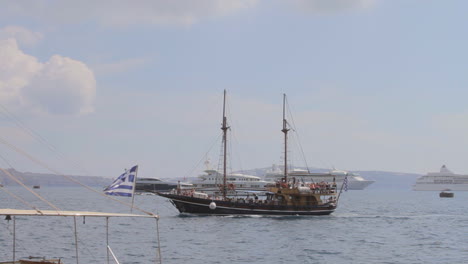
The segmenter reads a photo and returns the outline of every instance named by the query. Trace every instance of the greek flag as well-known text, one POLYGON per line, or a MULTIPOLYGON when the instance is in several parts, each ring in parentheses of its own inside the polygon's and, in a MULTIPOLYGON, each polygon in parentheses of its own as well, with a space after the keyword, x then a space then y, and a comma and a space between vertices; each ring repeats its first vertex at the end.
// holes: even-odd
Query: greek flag
POLYGON ((117 178, 113 183, 106 188, 104 190, 105 194, 110 195, 129 197, 132 197, 134 190, 136 175, 138 167, 138 165, 137 165, 128 170, 117 178))

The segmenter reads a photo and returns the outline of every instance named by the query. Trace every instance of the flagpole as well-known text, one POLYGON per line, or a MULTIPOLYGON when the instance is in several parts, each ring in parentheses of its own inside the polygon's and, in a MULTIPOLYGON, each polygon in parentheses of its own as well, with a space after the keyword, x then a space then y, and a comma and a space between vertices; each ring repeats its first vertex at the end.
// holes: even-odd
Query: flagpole
POLYGON ((134 200, 135 196, 135 192, 137 177, 138 169, 138 165, 136 165, 135 176, 133 185, 132 194, 131 212, 133 212, 134 200))
MULTIPOLYGON (((336 204, 338 204, 338 202, 344 187, 345 187, 345 183, 347 186, 347 181, 348 173, 346 173, 345 177, 342 183, 342 185, 340 189, 340 191, 336 200, 336 204)), ((345 190, 346 192, 346 189, 345 190)))

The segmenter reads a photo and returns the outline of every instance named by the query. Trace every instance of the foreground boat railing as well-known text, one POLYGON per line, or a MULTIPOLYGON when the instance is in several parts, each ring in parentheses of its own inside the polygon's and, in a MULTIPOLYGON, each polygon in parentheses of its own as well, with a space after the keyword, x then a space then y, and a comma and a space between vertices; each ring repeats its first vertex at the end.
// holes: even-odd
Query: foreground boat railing
MULTIPOLYGON (((109 217, 114 217, 146 218, 152 218, 156 220, 157 242, 155 262, 153 263, 162 263, 159 236, 159 228, 158 224, 159 216, 154 214, 150 215, 127 214, 119 213, 90 212, 84 211, 63 211, 41 210, 29 210, 7 209, 0 209, 0 215, 4 215, 6 220, 13 220, 13 237, 12 262, 0 262, 0 263, 21 263, 16 261, 16 216, 55 216, 74 217, 74 228, 75 250, 76 263, 79 264, 78 235, 76 217, 106 217, 106 245, 108 254, 107 257, 107 263, 110 263, 109 252, 114 259, 115 263, 120 264, 109 245, 109 217)), ((48 263, 47 261, 42 263, 48 263)))

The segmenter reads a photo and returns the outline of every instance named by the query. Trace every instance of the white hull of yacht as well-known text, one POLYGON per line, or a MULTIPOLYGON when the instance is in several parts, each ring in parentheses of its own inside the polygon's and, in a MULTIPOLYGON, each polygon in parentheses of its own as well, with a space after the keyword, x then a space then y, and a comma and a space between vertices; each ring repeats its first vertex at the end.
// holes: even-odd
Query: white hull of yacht
POLYGON ((417 184, 413 185, 413 190, 416 191, 442 191, 446 190, 455 191, 468 191, 468 184, 434 184, 428 183, 424 184, 420 183, 422 184, 417 184))

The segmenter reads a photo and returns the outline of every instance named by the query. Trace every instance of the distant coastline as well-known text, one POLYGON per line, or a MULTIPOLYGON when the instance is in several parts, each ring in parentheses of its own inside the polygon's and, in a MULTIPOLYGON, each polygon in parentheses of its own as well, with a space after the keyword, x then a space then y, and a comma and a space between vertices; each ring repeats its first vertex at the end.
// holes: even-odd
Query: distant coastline
MULTIPOLYGON (((24 172, 20 172, 10 168, 11 169, 5 169, 11 174, 16 177, 22 182, 26 185, 31 187, 35 185, 46 186, 77 186, 77 184, 72 182, 66 178, 60 175, 43 173, 24 172)), ((71 177, 79 182, 88 186, 98 186, 103 187, 109 185, 113 179, 99 176, 88 176, 66 175, 71 177)), ((5 186, 18 186, 19 184, 14 181, 7 175, 2 171, 0 171, 0 182, 5 186)))
MULTIPOLYGON (((365 178, 376 182, 365 189, 406 189, 410 190, 412 186, 415 182, 417 177, 421 176, 420 174, 382 171, 354 171, 352 172, 357 173, 365 178)), ((60 175, 42 173, 24 172, 20 172, 13 169, 6 169, 28 186, 38 185, 43 186, 76 186, 76 183, 72 182, 60 175)), ((105 187, 111 183, 113 178, 109 177, 93 176, 66 175, 71 177, 79 182, 89 186, 105 187)), ((9 178, 4 172, 0 171, 0 182, 5 186, 17 186, 18 184, 9 178)), ((267 169, 268 168, 257 168, 259 169, 244 170, 243 173, 263 177, 267 169)), ((324 169, 313 169, 313 171, 327 171, 324 169)), ((177 178, 163 178, 170 180, 177 180, 177 178)), ((157 175, 154 175, 155 178, 161 178, 157 175)))

